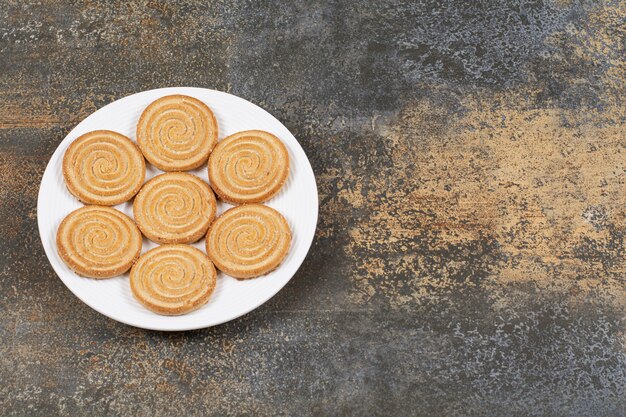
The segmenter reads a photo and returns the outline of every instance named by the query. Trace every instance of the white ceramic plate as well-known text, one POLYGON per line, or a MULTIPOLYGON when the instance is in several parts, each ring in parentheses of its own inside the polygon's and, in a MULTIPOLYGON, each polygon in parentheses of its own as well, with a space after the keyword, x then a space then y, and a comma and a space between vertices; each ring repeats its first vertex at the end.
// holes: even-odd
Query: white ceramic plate
MULTIPOLYGON (((285 126, 263 109, 245 100, 226 93, 200 88, 164 88, 139 93, 118 100, 93 113, 76 126, 59 145, 47 166, 40 185, 37 210, 39 231, 47 257, 59 277, 74 294, 93 309, 117 321, 141 328, 169 331, 188 330, 209 327, 232 320, 249 312, 264 303, 285 286, 303 262, 313 240, 318 216, 318 199, 315 178, 310 164, 301 146, 285 126), (99 129, 107 129, 121 133, 134 140, 137 121, 144 108, 158 98, 170 94, 185 94, 201 100, 213 110, 219 125, 219 140, 241 130, 260 129, 273 133, 286 144, 290 157, 290 177, 280 193, 266 204, 285 215, 292 229, 292 244, 287 257, 277 269, 268 275, 255 279, 240 281, 222 273, 218 274, 217 287, 206 305, 195 311, 181 316, 161 316, 147 310, 134 299, 130 290, 128 274, 107 280, 96 280, 80 277, 70 270, 59 257, 56 247, 56 231, 62 219, 72 211, 83 205, 68 192, 63 180, 62 169, 63 154, 71 142, 84 133, 99 129)), ((114 207, 132 217, 132 201, 114 207)), ((190 172, 208 181, 207 170, 205 166, 190 172)), ((149 165, 146 180, 162 172, 149 165)), ((231 207, 228 203, 218 202, 218 214, 231 207)), ((157 245, 144 238, 143 252, 157 245)), ((194 245, 205 252, 204 239, 194 245)))

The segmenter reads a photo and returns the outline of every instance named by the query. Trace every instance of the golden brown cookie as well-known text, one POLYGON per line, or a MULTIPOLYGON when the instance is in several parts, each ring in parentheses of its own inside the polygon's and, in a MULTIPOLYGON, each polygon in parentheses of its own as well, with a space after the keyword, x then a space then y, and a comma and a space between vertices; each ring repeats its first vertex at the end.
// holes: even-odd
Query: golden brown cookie
POLYGON ((142 237, 138 228, 128 216, 110 207, 98 206, 85 206, 67 215, 61 223, 57 231, 57 243, 58 253, 67 266, 81 276, 101 279, 114 277, 126 273, 139 256, 142 245, 142 237))
POLYGON ((144 158, 137 145, 124 135, 109 130, 98 130, 84 134, 71 143, 64 155, 63 162, 63 174, 68 190, 81 201, 87 204, 108 205, 116 205, 130 200, 140 189, 145 179, 146 170, 144 158))
POLYGON ((162 97, 151 103, 143 112, 138 122, 136 135, 138 143, 146 159, 158 168, 164 171, 187 171, 205 164, 211 151, 218 141, 218 125, 211 109, 200 100, 184 95, 172 95, 162 97))
POLYGON ((287 180, 289 173, 289 156, 285 145, 275 136, 267 132, 258 130, 251 130, 237 133, 230 136, 218 143, 209 158, 208 169, 210 184, 217 195, 224 200, 235 204, 264 202, 276 195, 287 180))
POLYGON ((197 177, 187 173, 166 173, 155 177, 145 184, 135 198, 133 206, 134 218, 137 224, 144 235, 155 242, 164 243, 192 243, 204 236, 216 213, 216 199, 208 184, 197 177))
POLYGON ((159 246, 143 254, 133 267, 130 274, 130 284, 132 292, 136 299, 153 312, 165 315, 178 315, 187 313, 200 307, 207 302, 216 285, 216 270, 211 262, 204 253, 192 246, 179 244, 159 246))
POLYGON ((217 218, 211 226, 207 235, 206 246, 207 254, 217 268, 229 275, 238 278, 253 278, 267 273, 275 269, 285 257, 290 247, 291 239, 291 234, 289 226, 285 218, 277 211, 267 206, 258 204, 247 204, 230 209, 217 218))

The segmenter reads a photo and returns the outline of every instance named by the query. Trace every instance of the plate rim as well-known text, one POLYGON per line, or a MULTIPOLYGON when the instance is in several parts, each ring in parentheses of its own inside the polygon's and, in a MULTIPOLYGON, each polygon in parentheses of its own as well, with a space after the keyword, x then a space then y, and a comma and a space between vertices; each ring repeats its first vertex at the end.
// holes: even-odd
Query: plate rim
POLYGON ((315 173, 308 157, 302 146, 293 133, 278 119, 266 110, 254 103, 242 97, 222 91, 201 87, 179 86, 171 86, 141 91, 118 98, 97 109, 81 120, 71 129, 57 145, 46 165, 39 184, 36 211, 39 236, 48 262, 59 279, 70 292, 83 303, 109 319, 132 327, 155 331, 173 332, 180 331, 188 331, 208 328, 220 325, 237 319, 262 306, 277 294, 291 281, 306 259, 308 255, 316 234, 319 217, 319 195, 315 173), (201 91, 226 95, 245 101, 274 120, 289 132, 293 137, 297 145, 304 156, 313 181, 312 194, 311 196, 316 203, 314 213, 314 227, 310 239, 303 242, 306 250, 302 259, 292 275, 272 293, 268 294, 261 302, 229 318, 220 320, 207 325, 173 326, 169 328, 165 326, 142 325, 133 321, 113 317, 97 307, 91 305, 80 296, 71 286, 67 284, 55 265, 51 260, 51 255, 44 240, 42 220, 39 214, 42 208, 43 188, 42 186, 45 178, 52 175, 52 163, 61 151, 61 145, 85 120, 97 112, 105 109, 120 100, 146 93, 166 93, 181 89, 201 91))

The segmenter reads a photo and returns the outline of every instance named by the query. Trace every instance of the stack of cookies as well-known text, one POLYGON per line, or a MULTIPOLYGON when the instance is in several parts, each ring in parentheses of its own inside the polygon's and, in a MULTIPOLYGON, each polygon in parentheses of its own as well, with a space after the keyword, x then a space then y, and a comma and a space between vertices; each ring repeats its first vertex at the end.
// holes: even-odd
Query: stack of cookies
POLYGON ((58 254, 68 266, 81 276, 100 279, 115 277, 130 271, 130 287, 135 298, 151 311, 166 315, 179 315, 195 310, 207 302, 216 286, 217 273, 216 268, 237 279, 254 278, 272 271, 283 261, 290 247, 291 233, 286 219, 277 211, 262 204, 277 195, 289 176, 289 157, 285 145, 275 136, 265 131, 255 130, 236 133, 218 142, 218 124, 210 108, 201 101, 189 96, 171 95, 156 100, 145 109, 138 122, 136 134, 137 144, 125 136, 109 130, 93 131, 80 136, 68 147, 63 160, 63 174, 68 190, 86 206, 71 213, 61 222, 57 232, 58 254), (185 172, 206 165, 208 160, 209 185, 200 178, 185 172), (133 199, 133 219, 111 207, 133 199), (237 206, 216 217, 217 205, 216 194, 219 199, 237 206), (164 172, 146 182, 146 161, 164 172), (161 245, 141 255, 143 236, 161 245), (190 245, 206 236, 206 254, 190 245))

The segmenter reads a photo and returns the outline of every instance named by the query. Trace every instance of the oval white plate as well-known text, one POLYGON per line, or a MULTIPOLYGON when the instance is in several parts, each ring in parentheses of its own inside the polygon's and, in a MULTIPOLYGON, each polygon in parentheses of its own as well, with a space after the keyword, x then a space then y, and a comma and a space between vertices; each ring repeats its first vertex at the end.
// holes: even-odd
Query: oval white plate
MULTIPOLYGON (((239 97, 209 89, 182 87, 178 88, 165 88, 141 92, 118 100, 100 109, 79 123, 58 146, 46 168, 40 186, 37 210, 39 231, 46 254, 55 271, 67 287, 79 298, 93 309, 117 321, 146 329, 176 331, 203 328, 223 323, 244 315, 264 303, 279 291, 292 277, 303 262, 313 240, 318 216, 318 197, 313 170, 302 148, 287 128, 265 110, 239 97), (219 272, 217 286, 208 303, 196 311, 182 316, 161 316, 147 310, 132 297, 127 274, 109 280, 93 280, 78 276, 63 263, 56 250, 56 231, 62 219, 68 214, 83 205, 66 190, 62 173, 63 154, 71 142, 84 133, 99 129, 107 129, 121 133, 134 140, 137 121, 145 107, 157 98, 171 94, 185 94, 201 100, 213 110, 219 125, 219 140, 241 130, 260 129, 273 133, 285 143, 289 151, 291 172, 288 181, 278 195, 266 204, 281 212, 289 222, 293 236, 292 245, 286 258, 276 270, 264 277, 241 281, 219 272)), ((114 207, 132 217, 132 201, 114 207)), ((191 172, 208 182, 207 170, 205 166, 191 172)), ((162 172, 149 165, 146 180, 162 172)), ((157 245, 144 238, 143 252, 157 245)), ((232 206, 218 202, 218 214, 232 206)), ((204 239, 194 245, 205 252, 204 239)))

